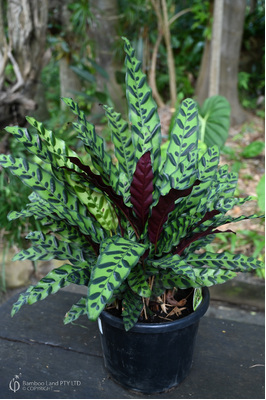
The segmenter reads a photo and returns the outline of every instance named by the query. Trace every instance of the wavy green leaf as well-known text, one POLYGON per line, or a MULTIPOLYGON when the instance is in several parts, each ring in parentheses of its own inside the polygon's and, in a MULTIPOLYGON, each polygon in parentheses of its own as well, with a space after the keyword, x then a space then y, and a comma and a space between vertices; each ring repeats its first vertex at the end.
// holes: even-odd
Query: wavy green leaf
POLYGON ((136 242, 116 236, 103 242, 104 247, 104 251, 101 251, 97 262, 93 269, 91 279, 88 290, 88 300, 87 307, 89 318, 92 320, 96 320, 105 306, 111 298, 115 289, 117 289, 129 274, 131 269, 138 263, 139 259, 145 251, 145 246, 136 242))
POLYGON ((251 269, 263 268, 264 264, 260 261, 255 259, 256 258, 246 256, 242 254, 232 254, 228 252, 218 253, 206 252, 202 254, 189 253, 185 259, 188 263, 195 267, 206 267, 215 269, 230 270, 237 272, 246 272, 251 269))
POLYGON ((78 104, 73 101, 73 99, 64 97, 62 99, 70 108, 74 114, 78 116, 78 123, 73 123, 73 125, 78 132, 79 133, 78 138, 81 139, 85 146, 86 151, 90 154, 93 165, 96 169, 101 175, 105 182, 111 185, 116 192, 117 188, 117 184, 118 172, 112 161, 111 157, 105 150, 105 141, 95 132, 95 128, 93 124, 89 123, 86 119, 84 112, 80 110, 78 104))
POLYGON ((217 284, 221 284, 233 278, 237 275, 234 271, 218 269, 198 268, 193 268, 194 272, 194 278, 190 278, 190 277, 184 274, 183 276, 175 275, 171 270, 167 273, 163 273, 161 277, 164 288, 169 289, 175 288, 185 289, 193 287, 194 288, 198 288, 206 286, 209 287, 217 284))
POLYGON ((158 243, 156 256, 160 256, 164 253, 169 253, 173 247, 177 246, 179 242, 187 233, 190 227, 191 223, 190 219, 184 216, 177 218, 173 218, 168 222, 163 231, 158 243))
POLYGON ((135 151, 132 140, 132 135, 127 122, 122 119, 120 114, 115 112, 112 107, 104 106, 105 113, 109 123, 109 127, 111 128, 112 140, 114 147, 115 155, 118 161, 120 171, 124 172, 129 180, 131 181, 133 173, 134 165, 134 155, 135 151))
POLYGON ((45 277, 40 280, 38 284, 34 286, 30 286, 25 293, 21 293, 16 303, 14 303, 11 313, 11 317, 12 316, 19 311, 23 304, 33 304, 38 301, 45 299, 48 295, 56 293, 60 289, 69 285, 71 283, 67 281, 68 275, 79 268, 69 264, 65 264, 49 272, 45 277))
POLYGON ((63 238, 64 242, 71 243, 75 246, 83 247, 92 252, 92 248, 88 237, 82 235, 76 227, 69 225, 66 221, 62 220, 55 220, 49 217, 45 217, 40 220, 41 223, 44 227, 45 231, 45 227, 48 233, 53 232, 63 238))
POLYGON ((64 324, 67 324, 72 322, 79 318, 81 316, 85 314, 86 314, 86 298, 84 297, 82 297, 77 303, 73 304, 71 308, 66 314, 64 320, 64 324))
POLYGON ((41 198, 49 203, 49 207, 57 214, 68 221, 71 225, 78 225, 81 232, 87 235, 91 235, 94 241, 98 243, 104 238, 104 232, 98 222, 93 220, 89 217, 87 208, 82 204, 79 201, 76 196, 67 189, 64 184, 60 182, 40 166, 19 158, 16 159, 11 156, 4 155, 0 155, 0 164, 5 168, 9 168, 10 171, 21 179, 23 183, 38 193, 41 198))
POLYGON ((172 188, 180 190, 190 187, 194 183, 197 178, 198 143, 198 114, 195 101, 187 99, 182 102, 170 137, 170 141, 167 150, 167 156, 161 172, 162 180, 160 191, 164 196, 172 188))
POLYGON ((41 160, 50 165, 55 177, 66 182, 71 185, 72 183, 71 179, 66 170, 59 170, 60 167, 64 166, 78 170, 76 166, 69 161, 68 157, 73 156, 77 157, 77 154, 66 145, 65 141, 56 137, 51 130, 47 130, 44 125, 36 120, 32 117, 26 117, 27 121, 39 132, 35 134, 30 133, 26 128, 14 127, 5 127, 6 131, 13 134, 16 139, 20 142, 33 154, 40 158, 41 160))
POLYGON ((143 308, 143 305, 141 297, 140 297, 134 293, 130 290, 127 290, 127 291, 124 296, 123 303, 122 301, 123 309, 122 315, 125 328, 126 331, 129 331, 135 324, 137 322, 143 308))
POLYGON ((11 316, 13 317, 20 309, 24 304, 27 304, 29 295, 30 295, 31 291, 34 287, 33 285, 32 285, 27 288, 26 292, 20 294, 18 299, 13 305, 11 312, 11 316))
POLYGON ((77 265, 81 268, 90 268, 90 265, 94 263, 96 258, 94 254, 89 252, 84 253, 81 248, 77 248, 71 244, 63 241, 59 241, 55 236, 51 235, 45 235, 41 232, 31 232, 26 238, 31 240, 35 245, 27 249, 23 250, 18 253, 13 257, 13 261, 30 259, 28 260, 49 260, 54 259, 65 260, 69 260, 72 264, 77 265))
POLYGON ((147 281, 148 277, 144 272, 143 270, 143 266, 139 264, 138 264, 132 269, 131 270, 129 276, 128 275, 127 281, 129 285, 133 292, 137 293, 140 296, 147 298, 151 296, 151 290, 147 281))
POLYGON ((160 126, 160 120, 157 111, 157 105, 153 99, 151 90, 147 83, 146 75, 141 70, 141 63, 135 56, 135 51, 127 39, 123 38, 125 42, 124 48, 126 55, 125 66, 126 64, 126 93, 129 110, 129 116, 133 137, 133 142, 135 150, 135 156, 137 160, 146 152, 150 150, 155 173, 157 172, 160 160, 160 147, 161 143, 160 126))
POLYGON ((104 194, 97 192, 93 190, 88 187, 85 187, 81 185, 75 185, 74 188, 76 194, 81 203, 85 205, 89 211, 96 219, 105 230, 110 231, 116 231, 118 224, 118 220, 115 212, 113 208, 106 198, 104 194))
POLYGON ((172 269, 173 273, 177 275, 185 275, 193 279, 195 277, 193 268, 192 267, 186 259, 182 259, 179 255, 175 254, 176 255, 172 255, 160 258, 157 262, 156 260, 151 260, 152 265, 158 268, 163 269, 172 269))
POLYGON ((69 264, 65 264, 51 271, 34 286, 31 290, 27 299, 27 303, 31 305, 38 301, 45 299, 49 295, 55 293, 62 288, 67 286, 71 283, 66 279, 70 273, 77 268, 79 268, 69 264))
POLYGON ((79 285, 88 286, 90 278, 90 270, 86 269, 82 269, 80 270, 75 270, 70 274, 69 274, 67 278, 68 282, 79 285))

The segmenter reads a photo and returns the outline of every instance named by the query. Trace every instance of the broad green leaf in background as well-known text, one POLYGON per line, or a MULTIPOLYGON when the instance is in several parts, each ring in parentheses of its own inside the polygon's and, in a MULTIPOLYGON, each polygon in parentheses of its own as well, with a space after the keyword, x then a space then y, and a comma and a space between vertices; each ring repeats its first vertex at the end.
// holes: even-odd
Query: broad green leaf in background
POLYGON ((249 158, 256 157, 261 154, 265 147, 265 143, 260 141, 254 141, 244 148, 244 149, 241 154, 241 156, 245 158, 249 158))
POLYGON ((205 101, 201 108, 199 107, 200 138, 201 141, 205 142, 208 147, 213 147, 211 146, 216 145, 220 148, 222 148, 228 136, 228 132, 230 124, 230 105, 226 98, 222 96, 213 96, 205 100, 205 101))
POLYGON ((89 72, 85 69, 81 67, 75 66, 71 65, 73 66, 70 66, 70 69, 75 72, 78 76, 79 77, 89 82, 95 82, 95 76, 89 72))
POLYGON ((109 77, 109 76, 106 70, 103 68, 96 62, 91 58, 87 57, 87 59, 89 62, 95 69, 103 78, 108 79, 109 77))
POLYGON ((258 205, 261 211, 265 212, 265 173, 261 178, 257 186, 256 191, 258 198, 258 205))

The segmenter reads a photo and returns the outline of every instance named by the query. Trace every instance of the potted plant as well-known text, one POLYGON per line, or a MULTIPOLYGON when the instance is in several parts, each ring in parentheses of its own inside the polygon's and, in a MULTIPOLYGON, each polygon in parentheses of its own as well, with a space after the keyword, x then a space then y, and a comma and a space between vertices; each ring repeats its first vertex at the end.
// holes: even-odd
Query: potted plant
POLYGON ((21 212, 11 212, 8 217, 11 221, 19 217, 34 216, 43 226, 42 232, 31 232, 27 237, 34 245, 16 254, 14 260, 44 260, 57 259, 71 262, 55 269, 19 297, 12 310, 12 316, 25 304, 32 304, 72 283, 88 286, 87 297, 82 297, 66 314, 64 322, 69 323, 86 313, 90 320, 98 320, 106 366, 113 377, 126 387, 148 393, 166 390, 180 383, 188 373, 191 366, 194 342, 200 317, 206 312, 209 300, 208 286, 222 283, 236 276, 237 272, 263 267, 261 262, 247 256, 225 252, 217 254, 202 249, 213 240, 221 225, 256 216, 234 218, 225 214, 235 206, 250 200, 233 197, 238 175, 229 171, 227 166, 218 167, 220 150, 214 146, 202 152, 198 142, 198 114, 196 104, 191 98, 183 102, 177 115, 166 152, 161 156, 160 122, 150 89, 129 41, 125 39, 126 90, 129 113, 129 124, 109 106, 103 106, 111 129, 115 158, 106 152, 104 140, 96 134, 95 129, 72 99, 62 98, 79 119, 74 125, 86 151, 86 156, 81 157, 67 147, 65 143, 32 117, 26 119, 37 131, 29 132, 26 128, 12 127, 5 128, 32 153, 40 158, 41 164, 1 154, 0 163, 34 190, 29 198, 30 202, 21 212))

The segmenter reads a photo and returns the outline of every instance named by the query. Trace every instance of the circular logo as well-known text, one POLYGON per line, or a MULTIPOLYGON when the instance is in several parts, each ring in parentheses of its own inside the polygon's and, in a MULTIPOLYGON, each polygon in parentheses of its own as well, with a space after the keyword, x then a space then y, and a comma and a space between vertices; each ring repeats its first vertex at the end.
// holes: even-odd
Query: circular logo
POLYGON ((20 382, 19 384, 18 379, 17 381, 15 376, 14 378, 12 378, 9 384, 9 389, 15 393, 16 392, 20 389, 20 382))

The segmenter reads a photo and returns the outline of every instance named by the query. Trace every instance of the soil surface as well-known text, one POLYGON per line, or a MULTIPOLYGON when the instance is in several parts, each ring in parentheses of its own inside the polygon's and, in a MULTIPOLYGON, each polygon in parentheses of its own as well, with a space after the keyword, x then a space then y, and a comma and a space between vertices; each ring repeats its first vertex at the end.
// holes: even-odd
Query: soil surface
MULTIPOLYGON (((162 303, 154 302, 150 301, 149 304, 145 308, 145 313, 143 310, 140 316, 138 322, 143 323, 161 323, 170 322, 185 317, 193 312, 193 297, 194 291, 193 287, 188 289, 178 289, 171 300, 169 297, 169 299, 172 304, 170 304, 166 297, 164 300, 162 295, 162 303)), ((120 318, 122 318, 121 314, 122 308, 118 309, 113 306, 106 308, 109 313, 120 318)))

